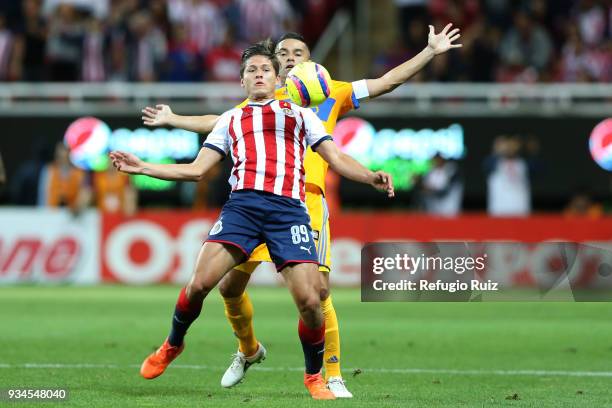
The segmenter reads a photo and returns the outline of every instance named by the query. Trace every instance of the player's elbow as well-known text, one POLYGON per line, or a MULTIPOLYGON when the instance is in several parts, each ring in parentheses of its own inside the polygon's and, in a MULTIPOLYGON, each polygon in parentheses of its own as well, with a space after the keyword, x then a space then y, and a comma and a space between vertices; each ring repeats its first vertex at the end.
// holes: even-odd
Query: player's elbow
POLYGON ((194 163, 191 167, 189 177, 190 181, 198 182, 202 181, 205 177, 207 172, 207 169, 200 166, 198 166, 194 163))
POLYGON ((200 181, 204 180, 206 174, 205 170, 204 172, 197 172, 193 174, 192 181, 196 182, 200 182, 200 181))

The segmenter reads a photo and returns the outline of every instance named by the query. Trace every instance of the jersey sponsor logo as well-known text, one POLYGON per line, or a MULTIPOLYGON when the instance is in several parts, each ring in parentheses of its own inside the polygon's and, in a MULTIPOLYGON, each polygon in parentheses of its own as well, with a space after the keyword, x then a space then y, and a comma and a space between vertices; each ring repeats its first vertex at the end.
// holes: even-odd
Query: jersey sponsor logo
POLYGON ((311 254, 311 246, 308 247, 300 246, 300 250, 301 249, 308 252, 310 256, 311 254))
POLYGON ((215 235, 221 232, 223 228, 222 219, 222 218, 215 223, 210 232, 209 235, 215 235))

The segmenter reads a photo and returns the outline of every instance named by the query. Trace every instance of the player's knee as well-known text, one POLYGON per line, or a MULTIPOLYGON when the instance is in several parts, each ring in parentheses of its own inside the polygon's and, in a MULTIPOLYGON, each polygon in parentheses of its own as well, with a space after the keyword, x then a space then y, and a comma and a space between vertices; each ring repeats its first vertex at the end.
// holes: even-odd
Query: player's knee
POLYGON ((319 297, 315 295, 315 296, 309 294, 301 296, 296 299, 297 306, 301 315, 309 315, 316 314, 320 309, 320 301, 319 297))
POLYGON ((324 301, 330 296, 330 292, 328 288, 322 286, 319 292, 320 301, 324 301))
POLYGON ((191 297, 195 297, 204 298, 208 295, 213 288, 212 286, 200 280, 194 279, 187 286, 187 290, 191 297))
POLYGON ((233 284, 230 280, 224 279, 219 283, 219 291, 221 295, 225 298, 233 298, 241 296, 244 292, 244 288, 233 284))

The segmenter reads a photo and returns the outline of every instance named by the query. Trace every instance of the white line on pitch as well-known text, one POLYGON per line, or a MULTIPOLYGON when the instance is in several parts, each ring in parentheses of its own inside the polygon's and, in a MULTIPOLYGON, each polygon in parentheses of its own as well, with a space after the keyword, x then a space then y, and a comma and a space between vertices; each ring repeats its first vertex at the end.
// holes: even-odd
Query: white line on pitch
MULTIPOLYGON (((360 372, 367 373, 412 374, 438 374, 461 375, 488 375, 511 376, 557 376, 580 377, 612 377, 612 371, 577 371, 555 370, 488 370, 466 369, 404 368, 362 368, 360 372)), ((20 369, 108 369, 139 368, 140 365, 99 364, 87 363, 70 364, 50 363, 32 363, 14 364, 0 363, 0 368, 9 369, 13 368, 20 369)), ((171 368, 201 370, 210 370, 223 371, 227 367, 221 367, 202 365, 184 365, 176 364, 171 368)), ((252 367, 253 370, 266 371, 295 371, 299 372, 303 371, 303 367, 259 367, 252 367)), ((356 369, 345 369, 346 372, 350 372, 356 369)))

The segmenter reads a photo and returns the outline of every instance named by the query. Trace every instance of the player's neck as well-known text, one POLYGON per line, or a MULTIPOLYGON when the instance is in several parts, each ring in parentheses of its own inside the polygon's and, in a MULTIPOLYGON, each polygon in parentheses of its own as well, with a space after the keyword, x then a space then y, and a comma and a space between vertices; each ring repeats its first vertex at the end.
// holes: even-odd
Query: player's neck
POLYGON ((253 95, 248 96, 248 98, 250 102, 261 103, 266 102, 270 100, 274 99, 274 94, 268 94, 264 95, 259 95, 257 96, 253 95))

